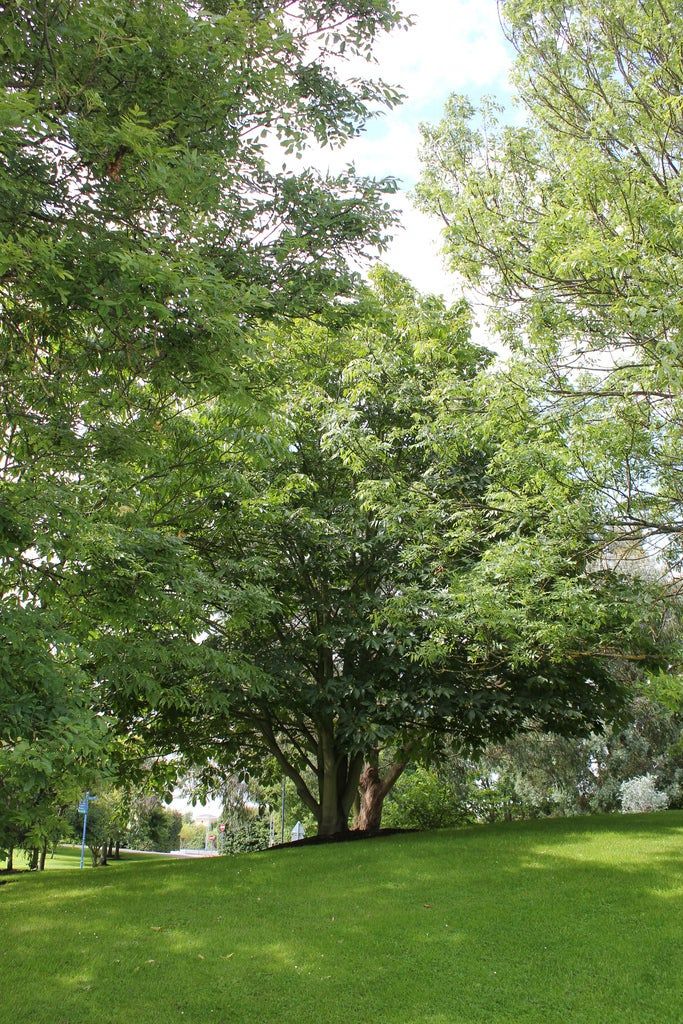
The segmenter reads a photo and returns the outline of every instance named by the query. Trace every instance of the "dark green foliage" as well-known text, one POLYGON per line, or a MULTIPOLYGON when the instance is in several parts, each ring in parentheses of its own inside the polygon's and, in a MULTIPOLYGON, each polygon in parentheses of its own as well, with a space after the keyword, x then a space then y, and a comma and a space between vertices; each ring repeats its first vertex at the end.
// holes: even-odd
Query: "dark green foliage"
MULTIPOLYGON (((583 498, 558 427, 529 398, 513 413, 485 369, 489 355, 469 341, 469 309, 418 294, 397 276, 381 270, 365 297, 362 315, 328 328, 299 323, 290 331, 264 333, 264 388, 272 409, 272 428, 232 440, 228 461, 220 430, 231 413, 218 404, 188 419, 183 443, 202 447, 202 461, 187 474, 183 467, 170 488, 185 551, 191 553, 188 608, 203 642, 183 645, 170 623, 154 626, 174 653, 150 661, 148 690, 138 684, 130 708, 117 701, 110 708, 163 750, 173 746, 205 768, 206 784, 222 768, 261 771, 265 759, 274 757, 323 831, 340 831, 346 824, 363 765, 390 748, 399 762, 437 758, 445 732, 467 749, 505 738, 529 724, 573 735, 601 727, 623 700, 627 661, 661 663, 671 647, 662 623, 670 613, 655 584, 595 561, 595 505, 583 498), (162 701, 171 713, 152 714, 162 701)), ((121 693, 118 679, 133 676, 148 634, 130 623, 130 643, 103 666, 113 694, 121 693)), ((152 592, 145 610, 151 628, 158 604, 152 592)))
POLYGON ((265 817, 253 815, 239 823, 235 823, 220 836, 218 846, 219 852, 229 855, 235 855, 241 853, 268 849, 270 837, 269 820, 265 817))
MULTIPOLYGON (((577 739, 534 731, 515 737, 503 745, 491 746, 472 771, 488 779, 493 808, 500 806, 492 820, 505 818, 504 797, 512 800, 512 817, 593 813, 620 810, 620 787, 623 782, 645 775, 653 775, 658 790, 666 793, 673 808, 683 804, 683 722, 680 711, 673 712, 653 698, 651 690, 658 691, 661 687, 648 684, 629 703, 618 722, 607 726, 603 734, 577 739)), ((676 681, 670 678, 666 690, 670 692, 676 681)), ((680 679, 676 684, 680 694, 680 679)))
MULTIPOLYGON (((111 825, 112 809, 111 801, 105 796, 100 796, 89 805, 85 839, 87 848, 90 852, 92 866, 97 867, 102 863, 106 863, 109 839, 112 829, 111 825)), ((84 818, 75 807, 70 807, 66 819, 71 830, 70 840, 81 843, 84 818)), ((65 826, 62 836, 67 832, 65 826)))
POLYGON ((179 849, 182 826, 182 815, 163 806, 158 797, 150 796, 139 796, 132 804, 128 826, 125 833, 124 844, 132 849, 162 852, 168 852, 179 849))
POLYGON ((522 732, 502 743, 488 745, 479 757, 464 758, 448 751, 435 768, 407 771, 386 799, 384 824, 404 827, 435 828, 466 821, 491 822, 541 817, 617 812, 621 809, 620 788, 623 782, 645 775, 653 775, 657 790, 667 794, 671 808, 683 805, 683 722, 680 712, 680 678, 665 676, 646 681, 622 711, 619 721, 605 725, 603 733, 582 737, 564 736, 535 729, 522 732), (673 711, 659 701, 663 693, 677 709, 673 711))

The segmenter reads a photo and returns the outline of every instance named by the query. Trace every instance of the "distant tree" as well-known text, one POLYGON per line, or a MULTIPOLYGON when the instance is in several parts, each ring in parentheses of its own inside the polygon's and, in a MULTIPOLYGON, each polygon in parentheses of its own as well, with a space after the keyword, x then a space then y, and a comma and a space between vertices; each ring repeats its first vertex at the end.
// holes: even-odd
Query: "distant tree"
POLYGON ((129 822, 125 838, 127 843, 132 849, 161 852, 169 852, 178 848, 183 824, 182 815, 165 807, 158 796, 150 794, 138 794, 132 802, 129 822))
MULTIPOLYGON (((73 693, 63 692, 52 707, 37 708, 32 729, 12 743, 0 744, 0 850, 11 863, 13 849, 21 848, 31 851, 31 865, 39 869, 44 866, 47 850, 70 833, 72 817, 79 799, 92 780, 98 777, 103 769, 106 723, 102 720, 95 723, 81 701, 73 699, 73 693)), ((14 727, 17 719, 11 718, 5 724, 5 729, 14 727)), ((38 698, 39 688, 34 687, 34 698, 38 698)))
MULTIPOLYGON (((99 794, 89 805, 85 837, 85 842, 91 856, 91 863, 93 867, 106 866, 108 858, 108 846, 111 829, 111 822, 112 802, 108 794, 99 794)), ((71 826, 73 838, 81 839, 84 819, 82 814, 78 812, 76 807, 72 805, 69 811, 69 821, 71 826)))
POLYGON ((633 779, 647 777, 652 779, 654 788, 665 794, 667 805, 678 807, 683 801, 683 704, 680 680, 669 675, 643 683, 622 711, 617 721, 607 724, 601 734, 580 738, 564 737, 536 730, 515 736, 503 744, 491 745, 473 769, 474 773, 495 778, 492 789, 503 789, 513 795, 522 816, 576 814, 618 810, 621 805, 623 785, 633 779), (674 706, 666 706, 660 699, 661 692, 673 694, 677 690, 674 706))
POLYGON ((206 838, 206 826, 191 821, 182 823, 179 839, 180 843, 180 849, 204 849, 206 838))

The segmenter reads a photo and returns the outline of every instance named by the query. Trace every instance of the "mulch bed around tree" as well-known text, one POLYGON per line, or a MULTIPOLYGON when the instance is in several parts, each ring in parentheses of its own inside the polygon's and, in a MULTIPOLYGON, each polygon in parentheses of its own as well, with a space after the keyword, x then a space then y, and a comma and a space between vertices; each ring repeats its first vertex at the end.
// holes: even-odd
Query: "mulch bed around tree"
POLYGON ((391 835, 419 832, 419 829, 396 828, 383 828, 376 832, 353 830, 328 836, 312 836, 299 840, 275 845, 267 849, 272 850, 279 850, 294 847, 300 847, 308 845, 319 845, 331 843, 337 843, 380 838, 391 835))

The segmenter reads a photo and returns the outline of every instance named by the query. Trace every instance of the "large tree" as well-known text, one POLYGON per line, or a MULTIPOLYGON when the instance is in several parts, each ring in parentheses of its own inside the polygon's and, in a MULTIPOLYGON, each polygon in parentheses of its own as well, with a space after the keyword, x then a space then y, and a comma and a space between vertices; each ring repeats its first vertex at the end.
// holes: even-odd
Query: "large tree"
POLYGON ((513 349, 524 351, 526 366, 511 364, 512 387, 527 387, 529 365, 542 382, 546 401, 571 414, 566 441, 584 461, 584 485, 602 494, 605 516, 622 540, 648 541, 678 559, 683 518, 679 465, 683 454, 683 372, 680 282, 682 270, 680 173, 683 156, 680 103, 683 75, 678 44, 683 27, 683 7, 668 0, 506 0, 501 5, 502 23, 518 53, 515 80, 525 118, 505 127, 500 109, 488 102, 479 108, 454 96, 440 125, 425 129, 425 172, 419 192, 424 207, 444 218, 445 246, 455 269, 484 294, 493 311, 492 322, 513 349))
MULTIPOLYGON (((195 597, 196 624, 156 620, 173 585, 152 583, 161 563, 148 567, 146 614, 127 625, 127 642, 99 662, 106 708, 160 750, 177 750, 207 765, 207 776, 220 767, 252 766, 274 756, 325 834, 344 831, 360 789, 360 826, 378 828, 383 800, 409 760, 434 757, 445 734, 466 747, 506 736, 530 722, 572 732, 600 726, 621 698, 619 658, 653 654, 655 609, 641 614, 643 584, 593 562, 592 515, 563 459, 561 438, 549 436, 543 419, 505 417, 483 372, 489 355, 469 341, 469 312, 462 302, 448 310, 440 299, 419 296, 402 280, 384 271, 377 275, 362 316, 327 329, 303 324, 264 335, 263 385, 272 406, 272 427, 237 440, 230 432, 216 443, 220 403, 186 417, 185 445, 214 437, 176 495, 173 523, 203 585, 195 597), (175 654, 155 659, 141 677, 140 658, 154 630, 175 654), (539 463, 522 465, 511 453, 527 444, 539 463), (512 509, 508 497, 518 488, 522 498, 512 509)), ((167 496, 155 490, 148 499, 164 509, 167 496)))
POLYGON ((202 396, 220 391, 244 411, 255 401, 246 368, 253 324, 280 316, 311 315, 356 287, 347 257, 380 240, 391 218, 383 195, 392 185, 359 178, 352 172, 333 177, 282 165, 288 153, 301 151, 309 139, 334 146, 357 133, 372 110, 397 99, 391 88, 348 77, 344 60, 369 53, 376 36, 399 22, 392 0, 362 2, 212 2, 105 0, 38 0, 5 4, 0 13, 0 381, 2 428, 0 463, 0 619, 4 656, 0 693, 2 756, 21 743, 58 743, 71 733, 63 723, 70 714, 82 735, 93 666, 88 640, 94 627, 119 628, 125 588, 139 566, 169 544, 137 516, 140 467, 153 479, 166 472, 157 441, 163 426, 202 396))

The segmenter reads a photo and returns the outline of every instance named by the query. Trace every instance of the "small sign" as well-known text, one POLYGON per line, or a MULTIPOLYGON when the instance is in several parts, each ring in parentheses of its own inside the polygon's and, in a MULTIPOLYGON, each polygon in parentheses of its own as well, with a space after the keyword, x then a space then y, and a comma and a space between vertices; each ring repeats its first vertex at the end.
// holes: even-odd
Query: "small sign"
POLYGON ((297 821, 292 831, 291 836, 293 842, 299 841, 305 838, 305 830, 301 822, 297 821))
POLYGON ((96 801, 97 797, 92 795, 88 792, 85 796, 80 802, 78 806, 78 812, 82 814, 87 814, 89 810, 90 803, 96 801))

